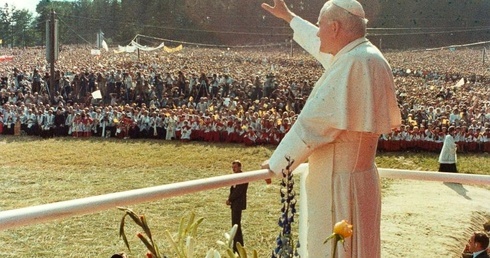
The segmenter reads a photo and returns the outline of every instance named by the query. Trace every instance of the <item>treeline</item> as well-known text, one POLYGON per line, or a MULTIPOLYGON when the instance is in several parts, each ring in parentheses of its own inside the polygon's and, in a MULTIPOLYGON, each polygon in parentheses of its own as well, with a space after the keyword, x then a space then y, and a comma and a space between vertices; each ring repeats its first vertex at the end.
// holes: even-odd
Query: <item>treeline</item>
MULTIPOLYGON (((263 0, 95 0, 59 1, 41 0, 36 7, 36 14, 32 14, 25 10, 18 10, 6 5, 0 9, 0 32, 3 46, 28 46, 43 45, 45 40, 45 22, 50 16, 51 10, 55 11, 59 21, 61 44, 95 44, 97 31, 102 30, 108 43, 115 45, 123 45, 128 43, 138 34, 178 41, 220 45, 242 45, 287 42, 291 37, 291 32, 285 23, 272 17, 259 7, 263 0)), ((490 19, 488 15, 490 8, 490 0, 438 0, 430 1, 408 0, 363 0, 363 4, 370 22, 368 24, 370 37, 374 43, 381 44, 386 48, 410 48, 433 47, 490 40, 490 19)), ((316 22, 319 11, 325 0, 288 0, 288 4, 293 11, 312 22, 316 22)), ((146 38, 142 44, 149 45, 158 43, 146 38)))

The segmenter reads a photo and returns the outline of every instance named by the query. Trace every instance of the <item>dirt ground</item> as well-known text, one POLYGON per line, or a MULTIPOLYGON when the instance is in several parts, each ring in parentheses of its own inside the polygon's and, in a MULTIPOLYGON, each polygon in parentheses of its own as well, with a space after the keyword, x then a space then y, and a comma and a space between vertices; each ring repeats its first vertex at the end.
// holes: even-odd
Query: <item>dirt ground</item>
POLYGON ((461 253, 471 233, 476 230, 483 230, 482 224, 490 219, 490 191, 481 187, 449 183, 406 180, 396 180, 391 187, 383 197, 381 232, 382 248, 382 257, 461 257, 461 253))

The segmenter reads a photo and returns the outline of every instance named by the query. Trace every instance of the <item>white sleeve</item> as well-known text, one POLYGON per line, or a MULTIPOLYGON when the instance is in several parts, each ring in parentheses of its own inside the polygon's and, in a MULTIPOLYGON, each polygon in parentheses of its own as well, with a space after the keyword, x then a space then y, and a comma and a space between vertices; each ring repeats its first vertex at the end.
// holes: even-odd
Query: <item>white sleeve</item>
POLYGON ((318 146, 333 142, 338 135, 344 131, 334 128, 328 128, 323 131, 322 138, 322 142, 309 143, 300 137, 300 135, 296 132, 295 128, 300 128, 293 125, 293 128, 287 133, 278 146, 272 155, 269 161, 269 166, 272 171, 278 175, 281 175, 281 171, 287 167, 288 163, 285 157, 289 157, 292 160, 294 160, 294 162, 290 169, 292 171, 296 168, 302 163, 306 161, 307 159, 314 150, 318 146))
POLYGON ((311 23, 301 18, 302 17, 294 16, 290 23, 290 27, 294 30, 293 38, 298 44, 319 61, 326 68, 333 58, 333 56, 325 53, 320 53, 320 40, 317 35, 318 27, 311 23))

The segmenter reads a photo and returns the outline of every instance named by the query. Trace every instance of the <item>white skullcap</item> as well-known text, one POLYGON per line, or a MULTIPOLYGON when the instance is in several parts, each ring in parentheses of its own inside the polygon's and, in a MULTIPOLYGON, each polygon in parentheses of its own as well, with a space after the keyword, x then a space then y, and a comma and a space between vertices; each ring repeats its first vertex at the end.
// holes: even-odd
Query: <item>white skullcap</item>
POLYGON ((354 0, 331 0, 332 3, 337 6, 345 10, 354 15, 358 16, 362 18, 365 18, 365 13, 362 6, 358 1, 354 0))

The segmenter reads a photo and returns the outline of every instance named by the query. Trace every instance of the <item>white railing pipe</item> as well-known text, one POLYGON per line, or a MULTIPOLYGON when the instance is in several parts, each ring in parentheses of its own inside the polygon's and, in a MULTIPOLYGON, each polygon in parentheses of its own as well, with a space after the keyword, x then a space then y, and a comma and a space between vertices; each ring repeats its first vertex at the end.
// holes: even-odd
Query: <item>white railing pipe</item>
POLYGON ((64 201, 4 211, 0 212, 0 230, 2 230, 49 221, 62 218, 99 212, 117 207, 164 199, 170 197, 179 196, 195 192, 219 188, 236 184, 270 178, 275 175, 266 169, 241 173, 231 174, 170 184, 126 191, 101 195, 78 199, 64 201))
MULTIPOLYGON (((93 213, 121 206, 126 206, 139 203, 158 200, 190 193, 218 188, 246 182, 250 182, 275 177, 274 173, 264 170, 259 170, 200 179, 170 184, 96 196, 28 207, 4 211, 0 212, 0 230, 14 228, 73 216, 93 213)), ((465 174, 432 172, 430 171, 416 171, 379 168, 380 177, 406 179, 453 182, 456 183, 490 185, 490 176, 465 174)), ((295 174, 300 173, 306 170, 308 166, 307 164, 302 164, 295 170, 295 174)))
POLYGON ((394 169, 390 169, 380 168, 379 173, 380 177, 386 178, 407 179, 415 180, 432 181, 437 181, 467 184, 490 185, 490 176, 486 175, 472 174, 448 173, 446 172, 424 171, 406 170, 394 169))

